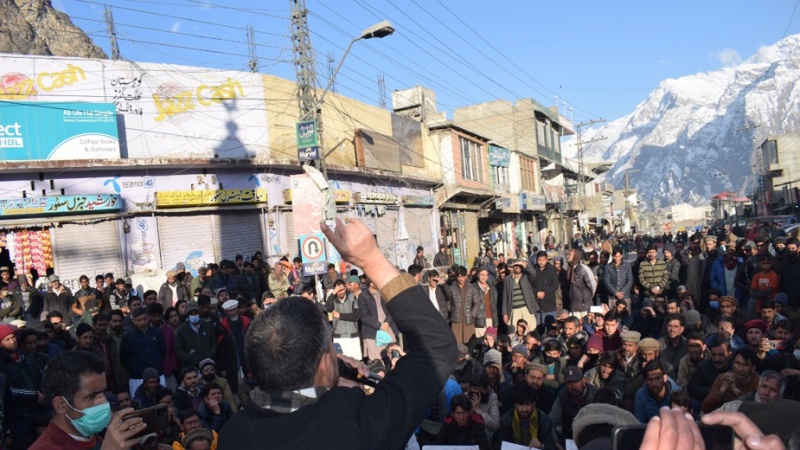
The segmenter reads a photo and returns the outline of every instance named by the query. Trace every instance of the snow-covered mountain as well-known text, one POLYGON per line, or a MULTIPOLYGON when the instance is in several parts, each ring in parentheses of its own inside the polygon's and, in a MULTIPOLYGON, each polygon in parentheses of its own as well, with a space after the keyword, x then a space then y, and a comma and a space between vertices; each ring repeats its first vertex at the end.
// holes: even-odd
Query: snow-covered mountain
MULTIPOLYGON (((638 190, 641 199, 649 206, 662 206, 683 202, 699 205, 708 204, 712 195, 724 191, 734 191, 745 195, 751 192, 757 168, 756 149, 767 137, 800 130, 800 33, 786 38, 771 46, 764 47, 742 64, 710 72, 663 81, 631 114, 584 132, 581 140, 588 141, 601 136, 607 138, 584 146, 584 161, 613 163, 613 167, 604 177, 618 187, 624 186, 624 172, 631 171, 630 184, 638 190)), ((574 139, 564 145, 564 154, 577 158, 574 139)))

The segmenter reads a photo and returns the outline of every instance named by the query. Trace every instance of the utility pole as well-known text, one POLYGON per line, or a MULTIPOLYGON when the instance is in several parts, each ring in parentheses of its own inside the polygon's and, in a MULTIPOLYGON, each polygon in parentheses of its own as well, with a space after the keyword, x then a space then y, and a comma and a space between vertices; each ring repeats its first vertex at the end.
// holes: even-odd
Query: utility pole
POLYGON ((248 67, 253 74, 258 72, 258 59, 255 40, 255 35, 253 26, 248 24, 246 34, 247 38, 248 54, 249 58, 248 67))
POLYGON ((388 108, 387 107, 387 101, 384 74, 380 73, 378 76, 378 84, 379 102, 379 106, 384 109, 388 108))
POLYGON ((322 144, 322 118, 320 112, 321 105, 318 105, 316 86, 317 82, 315 68, 315 56, 311 44, 307 18, 308 12, 305 0, 289 0, 291 8, 292 42, 297 84, 297 96, 299 104, 299 120, 312 118, 316 120, 316 127, 319 138, 320 155, 315 164, 309 161, 326 176, 326 171, 324 165, 324 152, 322 144))
POLYGON ((112 60, 120 60, 121 58, 120 52, 117 40, 115 27, 112 10, 109 6, 105 6, 104 11, 104 17, 106 21, 108 31, 111 43, 112 60))
POLYGON ((579 184, 579 188, 581 192, 582 205, 584 212, 586 209, 586 194, 585 185, 586 181, 584 175, 584 156, 583 145, 607 139, 604 137, 600 137, 584 142, 582 140, 582 133, 581 128, 585 126, 591 126, 597 123, 606 122, 601 118, 599 119, 581 123, 576 125, 577 131, 577 143, 579 155, 579 166, 578 170, 579 184))
POLYGON ((640 172, 636 169, 634 170, 626 170, 624 173, 625 189, 624 193, 625 199, 625 213, 628 218, 630 223, 633 223, 632 210, 629 201, 629 174, 631 173, 640 172))

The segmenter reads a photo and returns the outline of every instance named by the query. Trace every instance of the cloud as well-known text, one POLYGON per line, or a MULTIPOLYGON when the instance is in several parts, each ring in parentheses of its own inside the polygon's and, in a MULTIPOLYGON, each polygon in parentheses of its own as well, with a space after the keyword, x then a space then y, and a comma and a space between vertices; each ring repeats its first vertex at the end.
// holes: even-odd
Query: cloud
POLYGON ((171 28, 171 32, 176 33, 180 31, 181 26, 181 22, 180 21, 176 21, 172 24, 171 28))
POLYGON ((734 66, 739 64, 743 61, 741 57, 736 50, 728 48, 719 51, 711 52, 710 56, 715 60, 725 67, 734 66))

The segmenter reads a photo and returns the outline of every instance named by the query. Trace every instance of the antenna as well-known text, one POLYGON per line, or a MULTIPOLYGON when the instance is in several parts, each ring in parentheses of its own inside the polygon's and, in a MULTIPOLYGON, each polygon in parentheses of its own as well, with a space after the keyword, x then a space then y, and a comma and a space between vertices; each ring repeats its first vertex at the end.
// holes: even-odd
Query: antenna
POLYGON ((258 59, 256 47, 254 29, 252 25, 248 24, 246 34, 247 38, 248 54, 249 59, 248 66, 252 73, 258 73, 258 59))
POLYGON ((333 52, 329 52, 327 55, 328 75, 328 79, 332 81, 330 81, 331 85, 329 90, 334 93, 337 92, 336 85, 334 77, 336 62, 333 52))

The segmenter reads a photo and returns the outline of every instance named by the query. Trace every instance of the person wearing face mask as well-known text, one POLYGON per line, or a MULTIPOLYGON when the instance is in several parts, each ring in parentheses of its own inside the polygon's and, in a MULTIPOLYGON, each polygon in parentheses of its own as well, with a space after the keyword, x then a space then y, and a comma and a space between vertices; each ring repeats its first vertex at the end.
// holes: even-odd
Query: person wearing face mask
POLYGON ((106 387, 105 364, 102 359, 88 352, 65 352, 60 354, 49 363, 44 374, 45 383, 44 392, 48 403, 54 411, 54 417, 44 432, 29 449, 36 450, 47 450, 55 448, 70 450, 83 450, 91 448, 105 450, 118 450, 129 449, 138 443, 138 437, 133 437, 146 426, 140 417, 124 417, 133 412, 133 408, 125 408, 112 415, 110 404, 105 394, 106 387), (104 439, 97 435, 106 429, 104 439))
MULTIPOLYGON (((178 327, 176 334, 176 348, 179 360, 182 366, 186 367, 190 366, 197 367, 202 360, 213 357, 217 349, 217 342, 214 336, 213 327, 210 323, 201 319, 198 303, 190 301, 187 308, 188 320, 178 327)), ((199 297, 208 299, 207 296, 202 295, 199 297)))
POLYGON ((225 400, 229 403, 234 411, 238 410, 239 406, 238 398, 235 398, 232 392, 230 385, 225 378, 220 377, 216 373, 216 364, 212 359, 208 358, 200 362, 199 368, 200 372, 200 387, 209 383, 215 383, 220 386, 223 398, 225 400))

